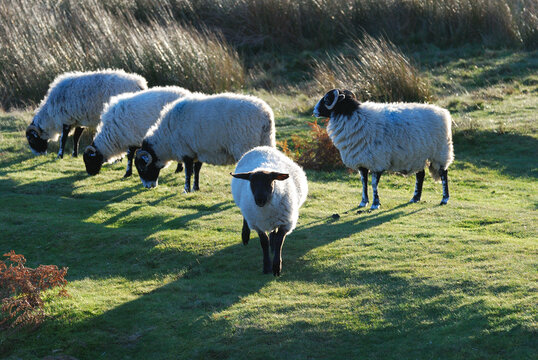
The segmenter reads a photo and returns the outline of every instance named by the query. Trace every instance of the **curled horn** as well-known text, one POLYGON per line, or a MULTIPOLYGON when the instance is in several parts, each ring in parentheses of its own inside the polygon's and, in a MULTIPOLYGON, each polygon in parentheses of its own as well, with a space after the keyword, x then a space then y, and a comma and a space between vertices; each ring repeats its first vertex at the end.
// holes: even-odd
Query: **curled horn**
POLYGON ((40 138, 42 133, 42 132, 40 128, 32 124, 30 124, 27 129, 27 133, 31 131, 35 131, 40 138))
POLYGON ((145 161, 146 165, 146 167, 150 164, 151 164, 153 160, 151 154, 144 150, 140 150, 136 152, 136 157, 141 159, 145 161))
POLYGON ((328 110, 332 110, 336 104, 339 98, 339 91, 335 89, 334 91, 333 89, 334 99, 334 100, 331 105, 327 105, 326 107, 328 110))
POLYGON ((85 152, 86 152, 90 151, 95 153, 96 151, 97 153, 97 150, 94 146, 90 145, 86 147, 85 152))

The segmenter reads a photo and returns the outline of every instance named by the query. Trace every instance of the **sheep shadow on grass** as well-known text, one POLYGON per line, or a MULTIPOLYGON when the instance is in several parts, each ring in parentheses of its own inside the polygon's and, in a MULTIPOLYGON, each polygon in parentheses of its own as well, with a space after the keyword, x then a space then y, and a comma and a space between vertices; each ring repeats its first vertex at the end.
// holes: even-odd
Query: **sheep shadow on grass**
POLYGON ((512 177, 527 177, 538 178, 537 162, 538 154, 538 140, 536 137, 514 133, 509 133, 499 134, 492 131, 477 131, 468 132, 457 132, 454 136, 454 144, 457 162, 454 166, 458 166, 458 163, 468 162, 478 167, 486 167, 512 177))
MULTIPOLYGON (((278 358, 395 358, 403 353, 412 358, 441 358, 450 353, 466 358, 488 358, 499 354, 524 357, 532 353, 532 330, 509 326, 506 331, 488 332, 489 325, 501 316, 510 317, 512 309, 494 308, 479 300, 467 304, 457 293, 474 291, 479 286, 470 282, 456 284, 435 283, 395 270, 356 269, 351 273, 338 266, 313 267, 301 258, 309 251, 349 236, 419 212, 421 208, 404 213, 401 207, 348 218, 328 224, 325 218, 318 223, 303 225, 291 234, 284 247, 284 269, 282 278, 262 274, 261 250, 254 236, 247 247, 240 244, 239 223, 235 243, 207 256, 174 254, 181 269, 176 270, 176 279, 165 285, 139 294, 136 299, 124 303, 100 315, 69 322, 60 319, 47 322, 40 332, 54 334, 53 338, 42 336, 32 340, 41 343, 39 357, 50 355, 54 348, 75 357, 96 358, 103 354, 111 358, 137 357, 150 353, 163 358, 258 358, 268 354, 278 358), (329 299, 347 298, 353 307, 332 307, 311 297, 301 303, 285 300, 288 294, 266 293, 279 282, 290 283, 289 290, 306 283, 335 293, 329 299), (269 296, 273 302, 257 304, 250 296, 269 296), (263 314, 284 317, 281 325, 274 325, 263 314), (505 347, 508 340, 512 347, 505 347)), ((12 347, 5 354, 14 353, 12 347)))

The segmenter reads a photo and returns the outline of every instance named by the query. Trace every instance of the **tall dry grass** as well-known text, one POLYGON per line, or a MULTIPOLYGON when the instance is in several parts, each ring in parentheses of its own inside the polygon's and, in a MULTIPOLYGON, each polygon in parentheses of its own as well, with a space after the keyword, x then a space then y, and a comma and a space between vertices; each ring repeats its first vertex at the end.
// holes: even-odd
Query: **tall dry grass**
POLYGON ((216 92, 238 88, 244 84, 244 69, 236 51, 230 47, 220 34, 203 27, 199 29, 180 25, 169 15, 161 13, 159 17, 149 18, 143 23, 136 19, 136 13, 119 9, 113 12, 103 6, 99 0, 61 0, 31 0, 25 1, 0 1, 0 103, 5 107, 38 101, 45 93, 48 85, 55 76, 66 71, 105 68, 120 68, 143 75, 151 85, 176 84, 195 91, 216 92))
POLYGON ((347 89, 353 91, 360 100, 372 100, 385 102, 402 101, 411 102, 415 101, 424 102, 431 98, 431 91, 428 82, 420 76, 419 71, 397 47, 389 41, 382 38, 377 39, 366 34, 362 39, 356 39, 348 45, 346 51, 332 56, 328 55, 323 59, 315 61, 314 70, 314 80, 315 88, 327 91, 333 88, 347 89))
POLYGON ((524 46, 532 48, 538 47, 538 2, 534 0, 324 0, 164 0, 156 2, 151 0, 100 0, 110 8, 129 12, 146 22, 151 15, 159 17, 165 14, 172 14, 176 19, 218 28, 235 44, 264 49, 287 47, 294 48, 317 48, 341 43, 350 34, 356 35, 364 30, 373 35, 383 34, 395 42, 432 42, 438 45, 451 46, 472 42, 493 46, 524 46))

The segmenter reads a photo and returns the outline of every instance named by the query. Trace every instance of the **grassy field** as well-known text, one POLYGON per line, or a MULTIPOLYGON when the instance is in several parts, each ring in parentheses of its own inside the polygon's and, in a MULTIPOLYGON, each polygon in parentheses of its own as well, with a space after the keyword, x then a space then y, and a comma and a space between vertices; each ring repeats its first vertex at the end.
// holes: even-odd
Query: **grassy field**
MULTIPOLYGON (((451 197, 448 206, 440 207, 441 186, 426 178, 422 203, 410 204, 415 178, 383 175, 380 187, 382 208, 376 212, 359 211, 360 177, 347 171, 307 172, 310 190, 296 230, 287 238, 283 251, 283 276, 262 275, 262 255, 258 239, 253 236, 246 248, 240 242, 241 216, 230 195, 230 167, 203 166, 200 193, 182 194, 183 177, 166 168, 156 190, 143 189, 137 176, 122 180, 125 162, 105 166, 99 176, 87 177, 81 157, 55 160, 55 147, 44 157, 32 157, 23 136, 32 115, 28 110, 0 114, 0 252, 12 250, 25 255, 31 267, 47 263, 68 267, 69 298, 50 297, 45 309, 50 316, 37 331, 0 332, 0 358, 15 359, 61 358, 65 354, 80 359, 283 359, 404 359, 536 359, 538 355, 537 335, 538 175, 538 87, 536 53, 499 51, 483 54, 443 52, 416 55, 430 64, 427 71, 439 103, 453 111, 456 161, 449 170, 451 197)), ((283 94, 258 92, 275 110, 280 141, 295 133, 306 134, 310 117, 306 115, 317 99, 296 93, 283 94)))

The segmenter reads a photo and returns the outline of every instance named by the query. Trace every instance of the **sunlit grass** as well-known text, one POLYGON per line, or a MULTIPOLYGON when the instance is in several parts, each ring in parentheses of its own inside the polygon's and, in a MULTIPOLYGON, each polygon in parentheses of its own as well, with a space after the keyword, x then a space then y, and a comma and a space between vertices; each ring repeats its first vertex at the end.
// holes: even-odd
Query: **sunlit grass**
MULTIPOLYGON (((106 165, 98 176, 87 177, 81 158, 55 160, 54 151, 43 157, 32 156, 24 139, 24 130, 31 117, 31 112, 2 113, 0 117, 0 202, 5 205, 0 213, 0 247, 4 252, 13 248, 33 262, 27 266, 50 263, 69 267, 67 289, 72 297, 47 301, 48 321, 34 333, 0 334, 0 357, 31 359, 63 354, 82 359, 113 358, 268 358, 313 359, 369 358, 530 359, 536 357, 536 266, 538 227, 536 173, 537 142, 535 85, 521 85, 520 89, 499 99, 484 99, 484 108, 453 114, 458 125, 466 115, 475 128, 454 128, 456 161, 449 170, 451 197, 449 204, 440 208, 441 186, 426 176, 422 203, 407 205, 413 191, 414 178, 385 174, 380 182, 381 211, 359 213, 360 177, 347 171, 307 172, 310 191, 295 231, 287 238, 283 251, 283 275, 278 278, 263 274, 260 244, 254 234, 246 247, 240 243, 241 215, 231 198, 229 173, 234 166, 202 166, 200 193, 182 194, 183 177, 171 167, 164 170, 157 189, 145 190, 136 176, 123 181, 124 163, 106 165), (494 124, 508 118, 503 133, 494 124)), ((278 138, 283 139, 306 128, 308 101, 303 95, 258 93, 276 109, 278 138)), ((466 101, 464 97, 456 96, 451 100, 466 101)))

